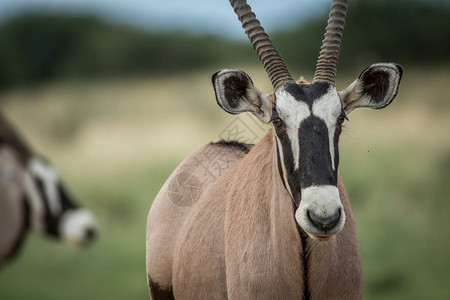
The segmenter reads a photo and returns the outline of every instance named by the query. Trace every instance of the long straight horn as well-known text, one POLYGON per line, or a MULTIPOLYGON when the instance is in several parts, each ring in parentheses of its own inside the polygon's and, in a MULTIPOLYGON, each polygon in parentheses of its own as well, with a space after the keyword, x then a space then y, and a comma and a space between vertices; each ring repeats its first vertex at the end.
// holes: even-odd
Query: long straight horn
POLYGON ((340 48, 342 40, 348 1, 346 0, 333 0, 323 41, 317 64, 313 82, 321 81, 323 82, 327 82, 333 85, 335 84, 335 80, 337 69, 340 48))
POLYGON ((283 60, 261 25, 245 0, 242 1, 238 0, 230 0, 230 3, 242 24, 245 31, 258 55, 264 67, 275 90, 276 90, 289 82, 294 82, 283 60))

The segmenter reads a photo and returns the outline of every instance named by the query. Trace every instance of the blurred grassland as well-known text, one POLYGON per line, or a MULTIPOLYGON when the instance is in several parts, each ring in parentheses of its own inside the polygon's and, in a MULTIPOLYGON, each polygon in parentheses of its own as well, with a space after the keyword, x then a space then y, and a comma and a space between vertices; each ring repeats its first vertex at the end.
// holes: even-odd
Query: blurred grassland
MULTIPOLYGON (((215 70, 206 70, 170 76, 96 81, 69 81, 13 90, 0 94, 3 110, 22 132, 38 152, 46 154, 59 171, 66 184, 79 201, 93 210, 98 218, 101 231, 99 241, 89 249, 79 250, 70 248, 30 233, 18 259, 0 271, 0 299, 148 299, 145 265, 145 230, 147 213, 153 199, 169 174, 186 155, 202 145, 215 140, 236 117, 226 114, 215 103, 210 77, 215 70)), ((450 102, 449 96, 450 66, 435 68, 406 68, 398 97, 391 106, 381 111, 357 110, 350 115, 341 138, 340 150, 341 156, 340 171, 348 189, 356 221, 364 272, 364 299, 450 299, 450 214, 450 102)), ((270 84, 259 65, 245 68, 261 91, 270 91, 270 84)), ((339 74, 338 88, 343 89, 359 74, 339 74)), ((261 137, 263 130, 254 127, 254 131, 261 137)), ((312 74, 303 74, 308 79, 312 74)))

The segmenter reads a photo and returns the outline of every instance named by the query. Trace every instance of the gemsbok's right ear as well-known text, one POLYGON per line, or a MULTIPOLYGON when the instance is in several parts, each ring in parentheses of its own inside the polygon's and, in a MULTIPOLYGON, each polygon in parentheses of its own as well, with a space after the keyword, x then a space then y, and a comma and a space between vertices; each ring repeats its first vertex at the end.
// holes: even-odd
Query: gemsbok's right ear
POLYGON ((254 85, 250 77, 244 72, 240 70, 234 70, 224 69, 213 74, 212 81, 214 88, 217 102, 222 109, 231 114, 238 114, 244 112, 251 112, 262 122, 267 123, 270 121, 272 109, 272 102, 270 96, 259 91, 254 85))

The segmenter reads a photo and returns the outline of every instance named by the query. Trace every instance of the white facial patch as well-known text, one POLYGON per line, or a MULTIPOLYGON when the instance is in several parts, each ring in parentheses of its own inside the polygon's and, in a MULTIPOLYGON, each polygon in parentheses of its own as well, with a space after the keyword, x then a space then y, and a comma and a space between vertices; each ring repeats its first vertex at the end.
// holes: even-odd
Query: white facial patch
POLYGON ((333 170, 336 170, 335 163, 334 141, 334 137, 336 128, 336 124, 337 118, 341 115, 342 105, 340 99, 335 88, 331 86, 327 93, 320 98, 314 101, 312 107, 312 111, 313 115, 319 118, 324 121, 328 129, 329 147, 332 165, 333 170))
POLYGON ((26 194, 28 202, 30 206, 30 218, 32 228, 38 231, 44 231, 45 227, 44 222, 44 218, 45 210, 42 198, 37 187, 33 178, 29 172, 25 172, 24 177, 24 185, 26 194))
POLYGON ((29 162, 29 170, 31 174, 35 177, 40 179, 43 185, 45 196, 48 201, 48 206, 50 211, 53 216, 56 216, 61 213, 62 209, 61 203, 58 194, 58 176, 54 169, 38 157, 33 157, 29 162))
POLYGON ((61 219, 59 231, 61 236, 64 241, 70 244, 77 246, 81 246, 85 245, 91 241, 92 237, 93 236, 89 234, 95 233, 97 229, 96 223, 94 218, 90 211, 83 209, 78 209, 74 210, 70 210, 64 213, 61 219))
POLYGON ((342 204, 340 200, 339 191, 336 186, 328 185, 323 185, 319 186, 312 186, 301 190, 302 198, 300 204, 295 214, 296 221, 310 236, 329 236, 338 233, 343 227, 345 223, 345 215, 342 204), (313 224, 308 214, 313 214, 318 218, 325 220, 330 218, 335 215, 340 211, 340 217, 334 228, 327 232, 323 232, 313 224))
POLYGON ((281 89, 276 92, 276 99, 277 97, 276 106, 277 110, 282 119, 283 119, 286 126, 286 131, 289 138, 291 144, 295 167, 295 170, 298 170, 299 166, 300 147, 299 142, 298 132, 302 121, 308 118, 311 114, 308 106, 305 102, 301 101, 297 101, 293 96, 284 90, 281 89))

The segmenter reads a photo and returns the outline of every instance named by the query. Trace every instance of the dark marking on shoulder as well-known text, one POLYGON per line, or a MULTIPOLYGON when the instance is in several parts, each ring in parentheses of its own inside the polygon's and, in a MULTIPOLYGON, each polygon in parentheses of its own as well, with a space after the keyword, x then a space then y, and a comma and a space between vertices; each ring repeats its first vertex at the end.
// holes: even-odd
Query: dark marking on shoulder
POLYGON ((148 275, 148 281, 151 297, 151 299, 156 300, 174 300, 174 296, 172 287, 171 287, 164 289, 157 283, 152 281, 148 275))
POLYGON ((249 144, 243 143, 236 141, 231 141, 221 140, 217 142, 211 142, 210 145, 215 145, 224 147, 228 148, 232 148, 239 151, 244 153, 247 154, 254 145, 255 144, 249 144))

